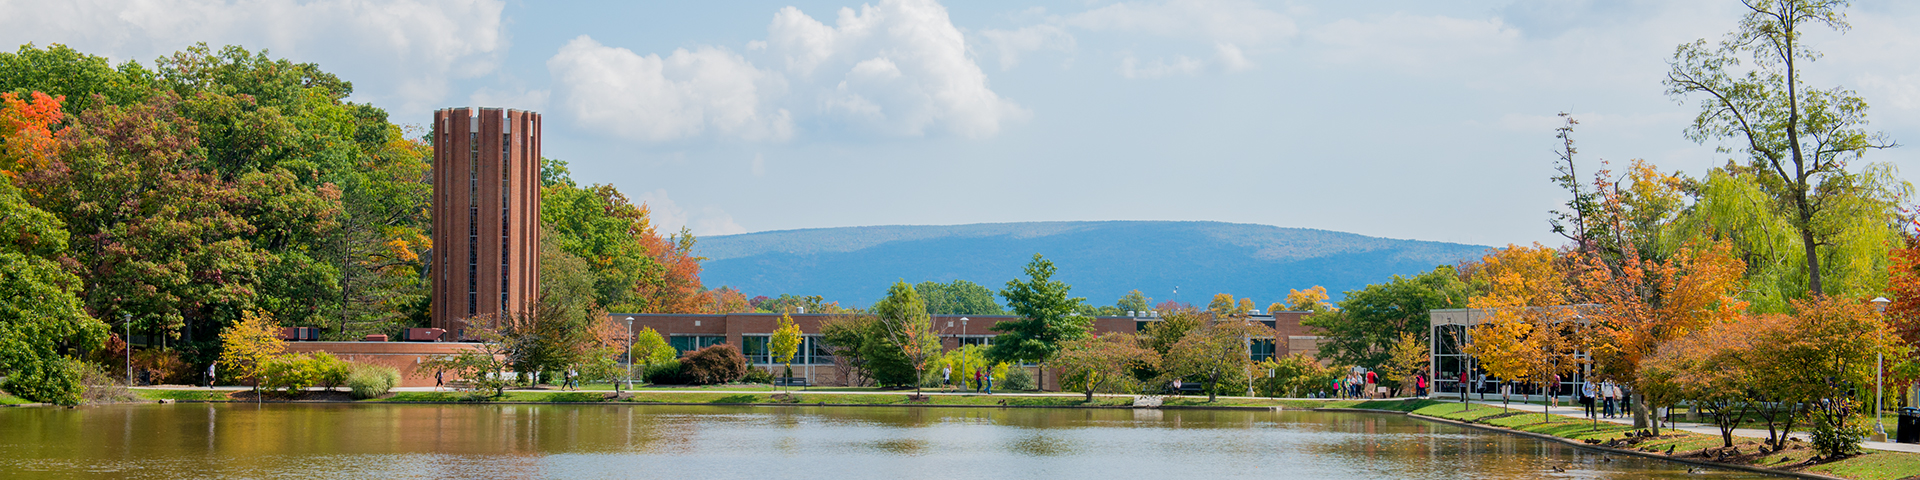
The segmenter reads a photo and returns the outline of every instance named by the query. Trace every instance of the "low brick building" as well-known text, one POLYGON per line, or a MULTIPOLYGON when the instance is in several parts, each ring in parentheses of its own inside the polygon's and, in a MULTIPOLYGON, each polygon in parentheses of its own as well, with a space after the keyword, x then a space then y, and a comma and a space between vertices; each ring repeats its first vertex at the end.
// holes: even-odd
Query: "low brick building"
MULTIPOLYGON (((439 356, 454 355, 464 351, 476 349, 479 344, 459 342, 392 342, 370 341, 348 342, 292 341, 285 343, 287 352, 292 353, 326 352, 340 359, 355 362, 384 365, 396 368, 402 376, 401 387, 435 386, 434 372, 419 368, 420 364, 439 356)), ((457 379, 450 373, 446 380, 451 381, 457 379)))
MULTIPOLYGON (((738 313, 734 314, 611 314, 615 323, 637 332, 644 328, 653 328, 681 353, 721 343, 736 345, 756 368, 774 368, 767 346, 781 315, 764 313, 738 313)), ((821 385, 847 385, 849 373, 843 364, 837 364, 830 347, 821 340, 821 324, 835 314, 792 314, 791 318, 803 333, 804 341, 792 364, 795 376, 806 377, 810 383, 821 385)), ((1281 311, 1251 317, 1276 331, 1275 338, 1256 340, 1251 347, 1254 360, 1289 355, 1303 346, 1317 346, 1317 340, 1300 321, 1308 312, 1281 311)), ((988 345, 998 333, 991 328, 998 322, 1018 319, 1008 315, 933 315, 932 324, 944 347, 949 350, 970 344, 988 345)), ((1138 333, 1160 317, 1095 317, 1093 327, 1096 333, 1115 332, 1138 333)), ((1042 388, 1057 389, 1057 384, 1051 375, 1041 375, 1042 388)))

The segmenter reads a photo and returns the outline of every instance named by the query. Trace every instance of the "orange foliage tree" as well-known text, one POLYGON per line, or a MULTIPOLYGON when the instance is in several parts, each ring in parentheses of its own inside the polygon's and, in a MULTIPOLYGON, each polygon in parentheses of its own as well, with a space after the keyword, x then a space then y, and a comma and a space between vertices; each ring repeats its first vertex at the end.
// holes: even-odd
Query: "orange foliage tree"
POLYGON ((28 99, 21 99, 16 93, 0 93, 0 175, 5 175, 8 180, 15 180, 19 172, 40 168, 56 155, 68 129, 61 126, 64 116, 61 107, 64 97, 52 97, 37 91, 31 93, 28 99))
POLYGON ((1577 342, 1582 330, 1572 309, 1558 307, 1566 303, 1567 287, 1564 274, 1566 257, 1552 249, 1537 244, 1531 247, 1512 245, 1485 256, 1479 274, 1489 287, 1486 293, 1469 299, 1469 307, 1487 311, 1490 315, 1486 322, 1474 327, 1466 351, 1475 356, 1490 374, 1505 379, 1526 381, 1543 386, 1550 386, 1555 376, 1573 373, 1582 360, 1577 354, 1577 342))

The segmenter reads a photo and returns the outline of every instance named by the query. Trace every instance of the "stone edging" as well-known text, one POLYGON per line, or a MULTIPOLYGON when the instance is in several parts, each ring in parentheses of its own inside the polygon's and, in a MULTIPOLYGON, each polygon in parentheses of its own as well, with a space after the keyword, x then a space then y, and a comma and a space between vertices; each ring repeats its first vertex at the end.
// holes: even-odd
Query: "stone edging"
POLYGON ((1579 448, 1623 455, 1628 455, 1707 467, 1729 469, 1818 480, 1847 480, 1841 477, 1805 472, 1791 471, 1746 465, 1715 463, 1695 460, 1628 449, 1623 449, 1590 444, 1566 438, 1491 425, 1473 423, 1406 412, 1400 412, 1407 416, 1428 421, 1489 431, 1521 435, 1543 440, 1552 441, 1579 448))

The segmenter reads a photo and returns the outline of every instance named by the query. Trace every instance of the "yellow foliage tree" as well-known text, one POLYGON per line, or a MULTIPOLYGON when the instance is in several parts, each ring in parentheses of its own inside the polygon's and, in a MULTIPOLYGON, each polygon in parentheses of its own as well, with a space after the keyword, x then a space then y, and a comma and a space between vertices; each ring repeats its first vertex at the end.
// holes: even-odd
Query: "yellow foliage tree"
POLYGON ((1322 286, 1314 286, 1305 290, 1290 289, 1290 292, 1285 302, 1286 310, 1318 312, 1330 310, 1327 301, 1330 297, 1327 290, 1322 286))
POLYGON ((783 313, 770 340, 770 349, 775 361, 782 363, 785 367, 784 376, 790 377, 792 371, 790 366, 803 340, 802 333, 800 329, 791 318, 789 314, 783 313))
POLYGON ((219 362, 224 365, 223 372, 230 372, 237 379, 252 380, 256 390, 259 385, 258 379, 269 360, 285 354, 285 345, 278 335, 278 325, 266 311, 244 311, 240 321, 220 334, 222 349, 219 362))
POLYGON ((1488 285, 1487 293, 1470 299, 1469 307, 1486 311, 1490 318, 1474 329, 1466 351, 1476 357, 1487 372, 1502 379, 1526 381, 1549 387, 1556 375, 1571 374, 1582 361, 1577 354, 1583 328, 1577 320, 1578 312, 1564 306, 1567 288, 1560 263, 1564 260, 1555 250, 1536 244, 1530 247, 1510 245, 1484 257, 1483 265, 1478 274, 1488 285))

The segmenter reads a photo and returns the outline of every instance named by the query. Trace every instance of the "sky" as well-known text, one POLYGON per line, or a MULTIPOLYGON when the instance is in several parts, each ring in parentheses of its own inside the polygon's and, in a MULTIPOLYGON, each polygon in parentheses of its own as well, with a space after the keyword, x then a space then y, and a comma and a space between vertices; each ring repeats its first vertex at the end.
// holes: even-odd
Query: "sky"
MULTIPOLYGON (((1060 1, 812 0, 703 2, 438 0, 374 1, 91 0, 82 2, 0 0, 0 42, 70 45, 85 52, 144 63, 199 42, 269 50, 273 56, 314 63, 354 83, 353 101, 382 106, 401 125, 425 125, 438 107, 490 106, 539 111, 547 123, 544 155, 569 162, 576 181, 614 185, 651 208, 657 225, 707 235, 821 227, 1075 220, 1205 220, 1344 231, 1374 236, 1494 245, 1560 241, 1545 220, 1567 195, 1552 184, 1559 111, 1574 114, 1582 170, 1591 171, 1604 159, 1620 170, 1633 158, 1696 176, 1732 157, 1683 137, 1701 99, 1669 97, 1661 83, 1676 45, 1701 39, 1715 41, 1734 29, 1744 8, 1735 0, 1343 1, 1060 1)), ((1920 28, 1920 1, 1859 0, 1847 10, 1850 30, 1811 32, 1806 41, 1825 55, 1805 70, 1811 86, 1854 89, 1870 103, 1870 127, 1904 143, 1920 144, 1920 28)), ((1893 163, 1911 182, 1920 147, 1870 152, 1866 161, 1893 163)))

